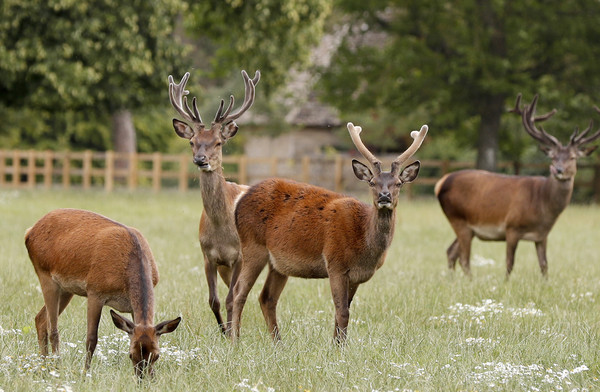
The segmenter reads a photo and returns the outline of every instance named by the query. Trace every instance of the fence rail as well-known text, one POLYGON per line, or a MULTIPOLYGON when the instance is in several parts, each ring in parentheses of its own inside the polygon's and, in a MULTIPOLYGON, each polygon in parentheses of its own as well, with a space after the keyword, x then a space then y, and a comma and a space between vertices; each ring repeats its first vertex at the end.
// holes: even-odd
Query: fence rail
MULTIPOLYGON (((64 188, 94 189, 101 188, 110 193, 118 188, 132 190, 144 188, 157 192, 164 188, 175 188, 182 192, 198 186, 197 171, 188 154, 137 153, 99 152, 90 151, 65 152, 24 150, 0 150, 0 188, 64 188)), ((255 158, 242 155, 224 156, 223 161, 225 175, 228 180, 246 184, 256 182, 263 178, 277 176, 288 177, 299 181, 317 184, 339 192, 361 190, 360 184, 355 180, 350 168, 348 155, 336 154, 320 156, 306 156, 299 159, 267 158, 255 158)), ((408 194, 412 195, 414 187, 433 186, 440 177, 451 171, 473 167, 474 163, 443 160, 422 160, 422 169, 417 182, 409 187, 408 194)), ((600 159, 593 162, 580 162, 576 185, 577 192, 584 194, 583 199, 600 202, 600 159)), ((507 173, 532 172, 540 174, 547 174, 547 164, 526 164, 518 165, 512 162, 503 162, 498 165, 500 170, 507 173)), ((383 159, 383 163, 389 165, 394 157, 383 159)))

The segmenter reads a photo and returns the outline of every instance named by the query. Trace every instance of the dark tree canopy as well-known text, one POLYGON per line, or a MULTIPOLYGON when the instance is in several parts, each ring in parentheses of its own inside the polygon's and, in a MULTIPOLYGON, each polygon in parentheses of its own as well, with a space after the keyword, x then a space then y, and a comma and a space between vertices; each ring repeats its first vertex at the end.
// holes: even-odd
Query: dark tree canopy
MULTIPOLYGON (((540 111, 556 106, 561 114, 548 128, 564 140, 575 126, 584 126, 592 114, 592 102, 599 102, 600 78, 595 62, 600 55, 600 2, 592 0, 538 2, 533 0, 515 1, 503 0, 495 1, 473 0, 449 1, 420 0, 370 1, 340 0, 337 5, 352 15, 352 29, 334 60, 334 65, 325 72, 322 83, 328 100, 349 113, 361 113, 389 121, 383 124, 388 136, 404 132, 404 128, 395 130, 394 118, 410 118, 412 128, 424 122, 431 124, 431 136, 444 132, 451 132, 464 142, 478 147, 478 167, 494 169, 498 149, 505 137, 501 131, 507 122, 517 123, 504 114, 520 91, 528 101, 538 91, 541 95, 540 111)), ((371 133, 373 144, 385 143, 386 138, 371 133)))

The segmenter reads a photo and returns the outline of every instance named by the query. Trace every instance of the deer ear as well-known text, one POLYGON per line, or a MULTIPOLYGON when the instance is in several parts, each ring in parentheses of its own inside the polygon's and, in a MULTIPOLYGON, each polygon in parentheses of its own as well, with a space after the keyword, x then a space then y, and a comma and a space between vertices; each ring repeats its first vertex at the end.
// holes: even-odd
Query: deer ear
POLYGON ((182 138, 189 139, 191 139, 194 133, 192 129, 185 123, 179 120, 175 119, 173 119, 173 123, 174 129, 178 136, 182 138))
POLYGON ((231 121, 231 122, 223 126, 221 131, 221 135, 224 140, 227 140, 231 138, 237 133, 238 129, 238 128, 237 124, 233 121, 231 121))
POLYGON ((133 332, 134 326, 133 322, 121 316, 115 312, 111 309, 110 312, 114 325, 119 329, 120 329, 126 332, 131 335, 133 332))
POLYGON ((158 324, 155 326, 156 334, 159 336, 165 333, 169 333, 174 331, 178 326, 181 320, 181 316, 177 318, 169 321, 162 322, 158 324))
POLYGON ((355 175, 359 180, 369 182, 373 177, 373 175, 371 171, 367 166, 360 162, 354 159, 352 160, 352 164, 353 170, 355 175))
POLYGON ((598 146, 589 146, 591 147, 582 148, 577 150, 577 153, 578 157, 583 157, 588 156, 598 148, 598 146))
POLYGON ((400 172, 399 179, 404 183, 409 183, 413 181, 417 178, 420 168, 420 161, 416 161, 405 167, 401 173, 400 172))

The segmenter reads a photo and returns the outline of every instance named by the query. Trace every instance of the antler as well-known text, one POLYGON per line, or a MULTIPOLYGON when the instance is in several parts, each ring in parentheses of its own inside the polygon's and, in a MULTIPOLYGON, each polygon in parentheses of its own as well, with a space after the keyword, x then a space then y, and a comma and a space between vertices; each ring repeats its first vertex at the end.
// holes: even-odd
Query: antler
POLYGON ((233 95, 230 95, 230 101, 228 106, 223 113, 224 100, 221 100, 219 108, 214 119, 214 123, 228 123, 237 119, 252 106, 255 96, 255 87, 260 79, 260 71, 257 70, 253 79, 250 79, 245 70, 241 71, 244 80, 245 88, 245 97, 241 108, 235 113, 229 114, 233 108, 234 103, 234 99, 233 95))
MULTIPOLYGON (((400 155, 392 162, 392 167, 391 172, 395 175, 401 167, 403 163, 413 156, 420 147, 428 131, 428 125, 423 125, 419 131, 412 131, 410 136, 414 139, 412 145, 400 155)), ((347 125, 352 141, 358 150, 371 165, 375 173, 373 174, 377 174, 381 173, 381 161, 376 158, 364 145, 360 137, 360 133, 363 129, 359 126, 355 126, 350 121, 347 125)))
POLYGON ((198 111, 195 96, 192 101, 193 110, 188 106, 187 97, 189 91, 184 89, 191 73, 186 72, 182 78, 179 84, 175 83, 172 75, 168 75, 169 87, 169 96, 171 104, 180 115, 185 119, 192 122, 202 124, 202 120, 198 111))
POLYGON ((347 126, 349 132, 352 140, 357 149, 361 154, 370 164, 372 168, 376 175, 381 173, 381 161, 376 158, 366 147, 363 143, 360 137, 360 133, 363 129, 359 126, 355 126, 350 121, 347 126))
POLYGON ((396 158, 392 163, 392 172, 395 176, 403 164, 409 159, 413 156, 420 147, 426 136, 428 131, 428 125, 423 125, 419 131, 412 131, 410 135, 414 139, 411 145, 408 149, 396 158))
POLYGON ((530 105, 524 104, 523 109, 520 108, 520 105, 522 94, 518 93, 517 97, 515 107, 508 112, 513 112, 522 116, 522 122, 527 133, 539 142, 547 145, 562 146, 562 144, 553 136, 549 134, 540 126, 540 130, 535 126, 535 122, 542 122, 553 116, 558 111, 555 109, 543 115, 535 116, 535 111, 538 98, 538 94, 535 95, 530 105))
MULTIPOLYGON (((600 129, 595 133, 585 138, 586 134, 592 129, 593 125, 593 120, 591 120, 587 128, 579 134, 577 128, 570 138, 570 144, 578 147, 583 145, 594 141, 600 137, 600 129)), ((595 110, 600 113, 600 108, 594 106, 595 110)))

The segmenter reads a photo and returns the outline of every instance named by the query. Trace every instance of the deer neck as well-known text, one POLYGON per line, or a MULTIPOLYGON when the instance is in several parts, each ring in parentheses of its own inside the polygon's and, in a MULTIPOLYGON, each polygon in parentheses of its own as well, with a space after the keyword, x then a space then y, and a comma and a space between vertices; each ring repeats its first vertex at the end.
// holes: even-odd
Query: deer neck
POLYGON ((393 238, 395 225, 395 209, 391 210, 386 208, 380 209, 371 206, 371 212, 367 230, 367 243, 369 247, 378 253, 384 252, 389 246, 393 238))
POLYGON ((548 177, 547 177, 542 190, 543 194, 547 196, 547 208, 549 210, 557 215, 563 211, 569 203, 572 195, 574 184, 574 176, 567 180, 558 180, 552 174, 548 177))
POLYGON ((154 307, 154 302, 151 264, 144 254, 142 248, 136 235, 130 232, 133 242, 133 250, 130 254, 130 260, 128 270, 126 271, 128 283, 129 298, 132 310, 133 320, 136 324, 144 324, 153 325, 154 307))
POLYGON ((230 219, 231 213, 226 190, 227 183, 223 175, 222 169, 220 168, 210 172, 201 172, 200 179, 200 188, 204 209, 205 212, 209 219, 217 222, 230 219))

